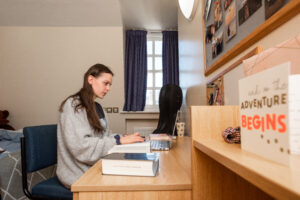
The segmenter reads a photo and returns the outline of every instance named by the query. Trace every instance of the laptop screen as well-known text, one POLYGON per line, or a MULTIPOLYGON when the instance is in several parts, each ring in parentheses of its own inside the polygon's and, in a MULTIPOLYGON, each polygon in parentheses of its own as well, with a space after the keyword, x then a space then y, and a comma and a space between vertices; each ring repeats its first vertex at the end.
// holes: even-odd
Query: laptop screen
POLYGON ((175 130, 178 117, 178 115, 179 109, 176 114, 176 116, 173 128, 172 137, 175 136, 175 130))
POLYGON ((175 132, 176 124, 178 117, 178 112, 180 111, 177 111, 175 120, 172 130, 172 134, 171 134, 164 132, 157 132, 153 134, 166 134, 173 137, 174 135, 175 137, 175 132))

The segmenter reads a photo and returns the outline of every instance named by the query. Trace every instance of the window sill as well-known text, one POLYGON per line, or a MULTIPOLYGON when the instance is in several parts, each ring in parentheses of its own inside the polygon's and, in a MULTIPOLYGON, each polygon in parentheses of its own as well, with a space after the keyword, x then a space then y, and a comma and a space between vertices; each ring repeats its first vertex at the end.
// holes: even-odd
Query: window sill
POLYGON ((159 114, 159 111, 121 111, 120 114, 159 114))
POLYGON ((131 120, 135 119, 133 120, 139 119, 137 120, 151 119, 149 120, 155 119, 159 119, 159 112, 157 111, 123 111, 119 113, 122 114, 124 116, 125 120, 131 120))

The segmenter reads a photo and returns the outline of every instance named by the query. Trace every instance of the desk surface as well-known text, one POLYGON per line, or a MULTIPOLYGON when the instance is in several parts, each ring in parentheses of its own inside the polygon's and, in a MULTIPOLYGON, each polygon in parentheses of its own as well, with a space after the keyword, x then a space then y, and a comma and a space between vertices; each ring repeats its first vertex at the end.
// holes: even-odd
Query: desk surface
POLYGON ((159 171, 156 177, 147 177, 125 176, 101 175, 101 159, 92 167, 79 179, 71 186, 71 192, 88 192, 123 191, 146 191, 177 190, 192 190, 191 175, 191 139, 188 137, 184 137, 182 138, 178 137, 176 142, 173 142, 174 145, 170 151, 159 151, 160 155, 159 171))

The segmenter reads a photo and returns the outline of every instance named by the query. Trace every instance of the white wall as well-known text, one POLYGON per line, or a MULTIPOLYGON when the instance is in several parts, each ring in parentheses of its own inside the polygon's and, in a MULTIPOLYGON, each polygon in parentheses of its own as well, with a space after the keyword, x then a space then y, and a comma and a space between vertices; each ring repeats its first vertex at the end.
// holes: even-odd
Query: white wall
MULTIPOLYGON (((178 15, 179 46, 179 60, 180 80, 180 84, 184 92, 184 104, 182 112, 184 117, 183 121, 186 121, 187 132, 189 135, 189 106, 196 105, 206 105, 206 90, 205 86, 206 82, 210 80, 252 49, 258 45, 262 46, 264 51, 265 50, 290 38, 300 34, 300 14, 299 14, 277 29, 247 49, 238 56, 207 77, 204 74, 204 58, 203 47, 204 43, 203 38, 203 34, 202 11, 203 1, 199 1, 197 11, 193 20, 188 22, 179 10, 178 15)), ((243 76, 241 68, 241 64, 238 69, 233 70, 225 75, 224 83, 225 89, 225 100, 231 104, 235 104, 238 98, 238 94, 235 90, 237 82, 243 76), (226 80, 232 80, 227 85, 226 80)))
POLYGON ((192 22, 185 19, 180 10, 178 12, 178 22, 179 44, 179 63, 180 85, 183 91, 183 99, 184 97, 183 105, 181 111, 180 120, 186 122, 185 131, 186 134, 189 134, 190 127, 189 112, 189 106, 194 105, 205 105, 205 88, 204 63, 203 40, 202 21, 201 14, 200 10, 202 10, 202 1, 199 1, 197 11, 192 22))
MULTIPOLYGON (((105 107, 118 107, 121 111, 124 101, 124 76, 123 53, 123 28, 121 27, 0 27, 0 110, 7 109, 10 113, 9 119, 11 125, 18 129, 25 126, 57 123, 58 117, 58 108, 60 103, 69 95, 78 91, 82 85, 84 72, 92 65, 96 63, 102 63, 109 66, 115 74, 111 91, 100 103, 105 107)), ((116 132, 123 132, 125 129, 124 117, 119 114, 110 114, 111 128, 116 132)))

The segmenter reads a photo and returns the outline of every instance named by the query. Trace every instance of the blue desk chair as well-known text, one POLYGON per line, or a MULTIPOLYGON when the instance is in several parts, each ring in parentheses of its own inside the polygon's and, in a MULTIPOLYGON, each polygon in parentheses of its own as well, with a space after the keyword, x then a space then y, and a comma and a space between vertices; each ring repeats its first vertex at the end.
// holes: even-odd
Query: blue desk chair
POLYGON ((22 173, 22 182, 24 194, 30 199, 45 199, 68 200, 72 200, 72 192, 61 184, 56 176, 43 181, 33 186, 31 192, 29 190, 27 180, 27 173, 30 173, 48 167, 57 163, 57 125, 45 125, 41 126, 24 127, 23 131, 24 137, 21 138, 21 151, 22 173))

